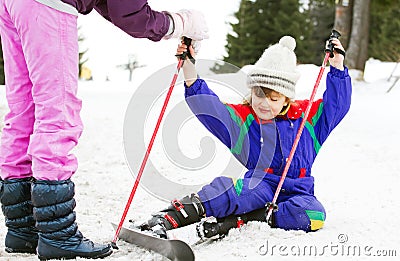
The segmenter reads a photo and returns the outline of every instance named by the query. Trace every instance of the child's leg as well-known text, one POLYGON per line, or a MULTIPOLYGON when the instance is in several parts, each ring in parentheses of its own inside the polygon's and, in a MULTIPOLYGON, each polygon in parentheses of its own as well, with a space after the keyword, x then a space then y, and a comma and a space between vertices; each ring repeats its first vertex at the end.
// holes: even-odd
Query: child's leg
POLYGON ((28 154, 32 157, 32 168, 34 177, 39 180, 68 180, 77 169, 77 158, 70 152, 76 145, 81 134, 83 126, 80 118, 81 100, 77 98, 78 74, 78 44, 77 17, 71 14, 63 13, 34 1, 7 1, 10 15, 20 36, 23 50, 30 78, 32 82, 32 95, 35 106, 35 123, 28 150, 28 154))
POLYGON ((274 215, 275 227, 282 228, 288 230, 303 230, 307 232, 314 231, 318 230, 323 227, 326 215, 325 210, 321 203, 314 196, 310 195, 298 195, 278 204, 278 211, 274 215))
MULTIPOLYGON (((288 230, 303 230, 307 232, 311 231, 315 231, 322 228, 325 217, 325 210, 319 201, 314 196, 302 195, 293 197, 286 201, 279 203, 278 211, 273 213, 270 220, 268 221, 271 226, 281 228, 288 230)), ((198 230, 200 236, 208 238, 227 234, 230 229, 239 227, 244 224, 250 221, 256 221, 267 222, 266 218, 268 209, 265 207, 240 215, 231 215, 227 217, 217 219, 217 222, 212 221, 210 222, 206 221, 202 223, 198 230)))
POLYGON ((179 201, 173 201, 171 205, 166 209, 156 214, 146 223, 141 226, 142 229, 150 228, 162 237, 166 236, 165 230, 169 230, 175 228, 185 226, 200 221, 203 216, 226 217, 233 214, 240 214, 249 212, 255 209, 259 209, 264 207, 265 203, 272 199, 273 193, 269 185, 261 180, 254 178, 246 178, 235 181, 231 178, 225 177, 218 177, 211 183, 205 186, 198 192, 198 196, 193 194, 184 198, 179 201), (160 229, 155 226, 161 225, 160 229))
MULTIPOLYGON (((251 221, 267 222, 266 218, 267 210, 266 208, 262 208, 240 215, 231 215, 227 217, 223 218, 219 218, 215 221, 216 220, 205 220, 197 226, 197 231, 198 235, 202 238, 209 238, 217 236, 220 236, 228 234, 229 230, 233 228, 239 228, 243 225, 251 221)), ((274 221, 274 217, 273 214, 268 223, 273 227, 274 221)))
POLYGON ((203 187, 198 193, 199 196, 205 208, 207 216, 213 216, 217 218, 224 217, 231 215, 238 215, 262 208, 264 207, 266 203, 272 200, 274 192, 268 183, 254 177, 235 180, 227 177, 216 177, 210 184, 203 187))
POLYGON ((31 165, 31 160, 27 153, 30 136, 33 132, 34 118, 34 106, 31 92, 32 84, 30 80, 21 42, 16 28, 15 28, 11 19, 3 4, 0 8, 0 30, 2 43, 4 63, 4 69, 6 77, 6 96, 9 108, 9 111, 4 120, 5 124, 2 132, 0 156, 0 170, 2 179, 22 179, 32 176, 31 165))

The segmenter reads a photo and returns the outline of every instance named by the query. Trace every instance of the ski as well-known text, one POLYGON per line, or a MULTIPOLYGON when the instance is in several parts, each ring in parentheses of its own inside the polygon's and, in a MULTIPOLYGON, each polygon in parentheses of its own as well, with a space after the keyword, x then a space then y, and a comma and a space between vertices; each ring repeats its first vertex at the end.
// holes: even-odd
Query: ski
MULTIPOLYGON (((135 245, 155 252, 171 260, 176 261, 191 261, 195 260, 194 252, 188 244, 183 241, 176 239, 164 239, 153 236, 137 230, 125 227, 122 227, 118 237, 123 240, 127 242, 135 245)), ((111 223, 115 230, 117 229, 118 225, 114 223, 111 223)))

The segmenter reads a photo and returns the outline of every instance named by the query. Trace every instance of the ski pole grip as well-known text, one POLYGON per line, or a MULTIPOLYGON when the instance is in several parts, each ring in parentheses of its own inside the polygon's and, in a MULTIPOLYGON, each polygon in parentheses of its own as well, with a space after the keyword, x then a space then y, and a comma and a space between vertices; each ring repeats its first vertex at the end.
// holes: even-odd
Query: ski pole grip
POLYGON ((332 39, 337 39, 342 35, 339 32, 333 29, 332 28, 331 34, 328 40, 328 43, 325 50, 325 53, 330 53, 330 56, 328 57, 333 58, 334 56, 333 52, 334 50, 334 45, 332 43, 332 39))
POLYGON ((192 39, 189 38, 184 36, 183 39, 184 42, 187 47, 187 51, 183 53, 183 59, 187 58, 185 57, 187 56, 190 58, 188 59, 193 59, 193 57, 191 56, 189 48, 192 42, 192 39))
POLYGON ((187 59, 186 58, 187 56, 190 60, 194 60, 194 59, 190 53, 190 52, 189 48, 192 42, 192 39, 184 36, 182 39, 184 43, 187 47, 187 50, 180 55, 175 55, 178 57, 183 60, 187 59))

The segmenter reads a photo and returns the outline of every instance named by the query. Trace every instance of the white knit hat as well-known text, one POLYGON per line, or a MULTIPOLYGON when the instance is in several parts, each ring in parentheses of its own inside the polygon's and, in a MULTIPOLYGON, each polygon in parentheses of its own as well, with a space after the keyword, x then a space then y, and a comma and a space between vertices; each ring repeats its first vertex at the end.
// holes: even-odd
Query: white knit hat
POLYGON ((273 45, 266 49, 263 54, 250 71, 249 73, 248 88, 259 87, 265 87, 276 91, 291 99, 295 99, 295 85, 300 76, 299 72, 296 71, 296 66, 297 60, 294 51, 296 46, 296 42, 294 38, 290 36, 283 36, 280 40, 278 44, 273 45))

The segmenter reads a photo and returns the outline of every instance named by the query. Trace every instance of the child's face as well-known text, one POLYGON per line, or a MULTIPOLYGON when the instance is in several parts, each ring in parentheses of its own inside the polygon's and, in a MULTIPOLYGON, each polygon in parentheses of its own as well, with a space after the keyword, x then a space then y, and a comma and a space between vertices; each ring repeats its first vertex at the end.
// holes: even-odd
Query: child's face
POLYGON ((270 120, 274 118, 282 111, 283 107, 288 104, 287 99, 285 96, 275 91, 271 90, 265 92, 265 89, 260 87, 256 87, 252 89, 251 105, 259 119, 264 120, 270 120))

